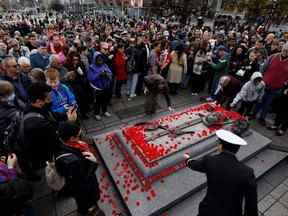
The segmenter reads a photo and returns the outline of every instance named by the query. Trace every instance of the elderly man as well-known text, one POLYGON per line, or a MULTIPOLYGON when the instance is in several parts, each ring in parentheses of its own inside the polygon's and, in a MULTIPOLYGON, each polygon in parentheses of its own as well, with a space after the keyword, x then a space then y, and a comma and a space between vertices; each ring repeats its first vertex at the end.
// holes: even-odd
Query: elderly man
POLYGON ((19 72, 22 73, 26 74, 27 75, 31 70, 31 63, 29 58, 25 57, 20 57, 18 60, 19 72))
POLYGON ((30 52, 28 48, 24 46, 20 46, 19 41, 16 39, 11 39, 9 42, 9 44, 11 48, 9 51, 9 56, 14 56, 16 59, 17 60, 21 57, 23 56, 29 58, 30 54, 30 52))
POLYGON ((64 79, 66 74, 67 74, 67 69, 62 65, 60 61, 59 56, 54 54, 50 56, 50 61, 48 67, 48 68, 51 67, 57 70, 59 74, 60 78, 60 80, 63 80, 64 79))
POLYGON ((260 123, 264 125, 266 124, 265 119, 274 98, 280 94, 281 90, 284 86, 285 82, 287 82, 288 80, 288 43, 286 43, 283 47, 281 53, 277 54, 275 54, 269 57, 264 66, 264 71, 263 69, 264 74, 263 81, 265 82, 266 86, 265 93, 262 101, 258 106, 256 110, 260 115, 260 120, 259 118, 260 123))
POLYGON ((29 78, 24 74, 18 72, 18 66, 15 58, 13 57, 7 57, 3 60, 2 64, 4 72, 4 73, 1 78, 3 80, 10 82, 13 86, 15 90, 16 99, 15 100, 15 105, 19 107, 21 109, 25 109, 25 107, 28 101, 27 89, 31 83, 29 78))

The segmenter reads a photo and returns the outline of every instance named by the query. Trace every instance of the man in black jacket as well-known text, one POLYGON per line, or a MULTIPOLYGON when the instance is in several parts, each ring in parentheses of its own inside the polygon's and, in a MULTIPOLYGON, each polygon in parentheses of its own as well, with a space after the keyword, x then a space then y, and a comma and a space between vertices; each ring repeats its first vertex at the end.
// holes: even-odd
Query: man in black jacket
POLYGON ((31 113, 39 115, 34 115, 29 118, 28 119, 24 117, 24 142, 22 142, 22 150, 26 159, 30 164, 34 171, 40 170, 46 166, 46 161, 51 160, 59 145, 57 133, 59 121, 67 119, 74 122, 77 118, 76 110, 72 108, 67 112, 67 118, 62 119, 57 116, 50 111, 51 103, 51 87, 44 83, 33 83, 28 89, 29 100, 31 101, 25 112, 25 117, 31 113))
MULTIPOLYGON (((219 139, 219 146, 220 154, 213 156, 208 156, 201 160, 195 161, 191 159, 187 159, 187 166, 191 169, 200 172, 205 173, 207 177, 207 185, 208 187, 206 196, 200 204, 199 209, 199 216, 244 216, 258 216, 257 199, 257 188, 256 181, 253 170, 245 165, 238 161, 235 155, 241 146, 247 145, 246 141, 229 131, 225 130, 220 130, 215 133, 219 139), (244 198, 245 200, 245 208, 243 213, 242 209, 242 203, 244 198)), ((189 155, 185 154, 185 158, 189 158, 189 155)))

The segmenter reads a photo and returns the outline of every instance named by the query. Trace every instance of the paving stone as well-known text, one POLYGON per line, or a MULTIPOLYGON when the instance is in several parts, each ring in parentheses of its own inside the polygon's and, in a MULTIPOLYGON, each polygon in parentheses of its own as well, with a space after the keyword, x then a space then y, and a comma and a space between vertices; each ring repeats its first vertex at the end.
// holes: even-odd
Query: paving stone
POLYGON ((258 203, 258 210, 263 213, 273 205, 276 201, 271 195, 268 195, 258 203))
POLYGON ((288 188, 288 178, 282 183, 285 184, 288 188))
POLYGON ((45 198, 40 199, 33 202, 32 207, 33 207, 35 211, 35 215, 38 216, 59 216, 61 215, 56 215, 55 206, 55 197, 50 196, 46 196, 45 198))
POLYGON ((275 188, 270 194, 273 198, 277 200, 278 199, 282 196, 287 192, 288 192, 288 188, 285 184, 281 184, 275 188))
POLYGON ((265 215, 266 216, 288 216, 288 209, 285 208, 281 203, 277 202, 269 209, 269 210, 264 213, 265 215))
POLYGON ((44 169, 38 172, 38 174, 42 177, 40 182, 33 182, 32 185, 34 193, 33 200, 36 200, 41 199, 45 197, 50 195, 52 192, 50 188, 48 187, 45 176, 45 172, 44 169))
POLYGON ((63 216, 76 211, 77 207, 74 199, 70 198, 66 198, 68 199, 61 199, 57 200, 56 211, 57 211, 57 215, 62 216, 63 214, 63 216))
POLYGON ((280 198, 279 202, 285 206, 287 209, 288 207, 288 193, 286 190, 286 193, 280 198))
POLYGON ((257 181, 258 198, 258 200, 261 200, 273 190, 273 186, 268 183, 264 178, 261 178, 261 179, 257 181))
POLYGON ((287 163, 288 162, 284 161, 283 162, 282 161, 277 169, 273 169, 269 175, 270 176, 264 176, 264 177, 268 183, 275 187, 282 183, 287 177, 288 179, 288 168, 287 163))

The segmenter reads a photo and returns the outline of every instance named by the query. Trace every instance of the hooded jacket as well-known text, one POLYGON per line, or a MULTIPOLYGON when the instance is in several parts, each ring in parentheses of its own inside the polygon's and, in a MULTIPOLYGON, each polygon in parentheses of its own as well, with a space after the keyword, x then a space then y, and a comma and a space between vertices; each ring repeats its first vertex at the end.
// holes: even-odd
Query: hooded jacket
POLYGON ((242 100, 246 102, 253 102, 260 101, 262 98, 264 94, 265 90, 265 85, 264 81, 262 81, 256 86, 254 82, 255 79, 259 78, 263 78, 262 74, 260 72, 256 72, 251 76, 251 80, 245 83, 241 90, 234 99, 232 104, 235 105, 242 100))
POLYGON ((88 73, 88 79, 92 88, 96 90, 106 90, 110 89, 112 81, 112 73, 108 66, 104 63, 101 65, 96 65, 96 59, 102 57, 102 54, 99 52, 95 52, 94 54, 92 63, 89 68, 88 73))
POLYGON ((51 93, 52 101, 52 111, 58 113, 66 113, 67 109, 67 107, 71 107, 76 104, 76 100, 74 95, 69 88, 65 85, 61 83, 59 83, 57 89, 53 89, 51 93))

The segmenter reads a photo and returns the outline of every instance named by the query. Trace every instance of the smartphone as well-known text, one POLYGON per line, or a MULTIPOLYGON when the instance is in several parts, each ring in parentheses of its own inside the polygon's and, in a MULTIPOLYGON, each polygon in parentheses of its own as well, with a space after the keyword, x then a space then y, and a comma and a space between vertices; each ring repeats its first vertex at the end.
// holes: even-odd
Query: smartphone
POLYGON ((78 105, 76 104, 74 104, 71 111, 72 112, 76 111, 78 109, 78 105))

